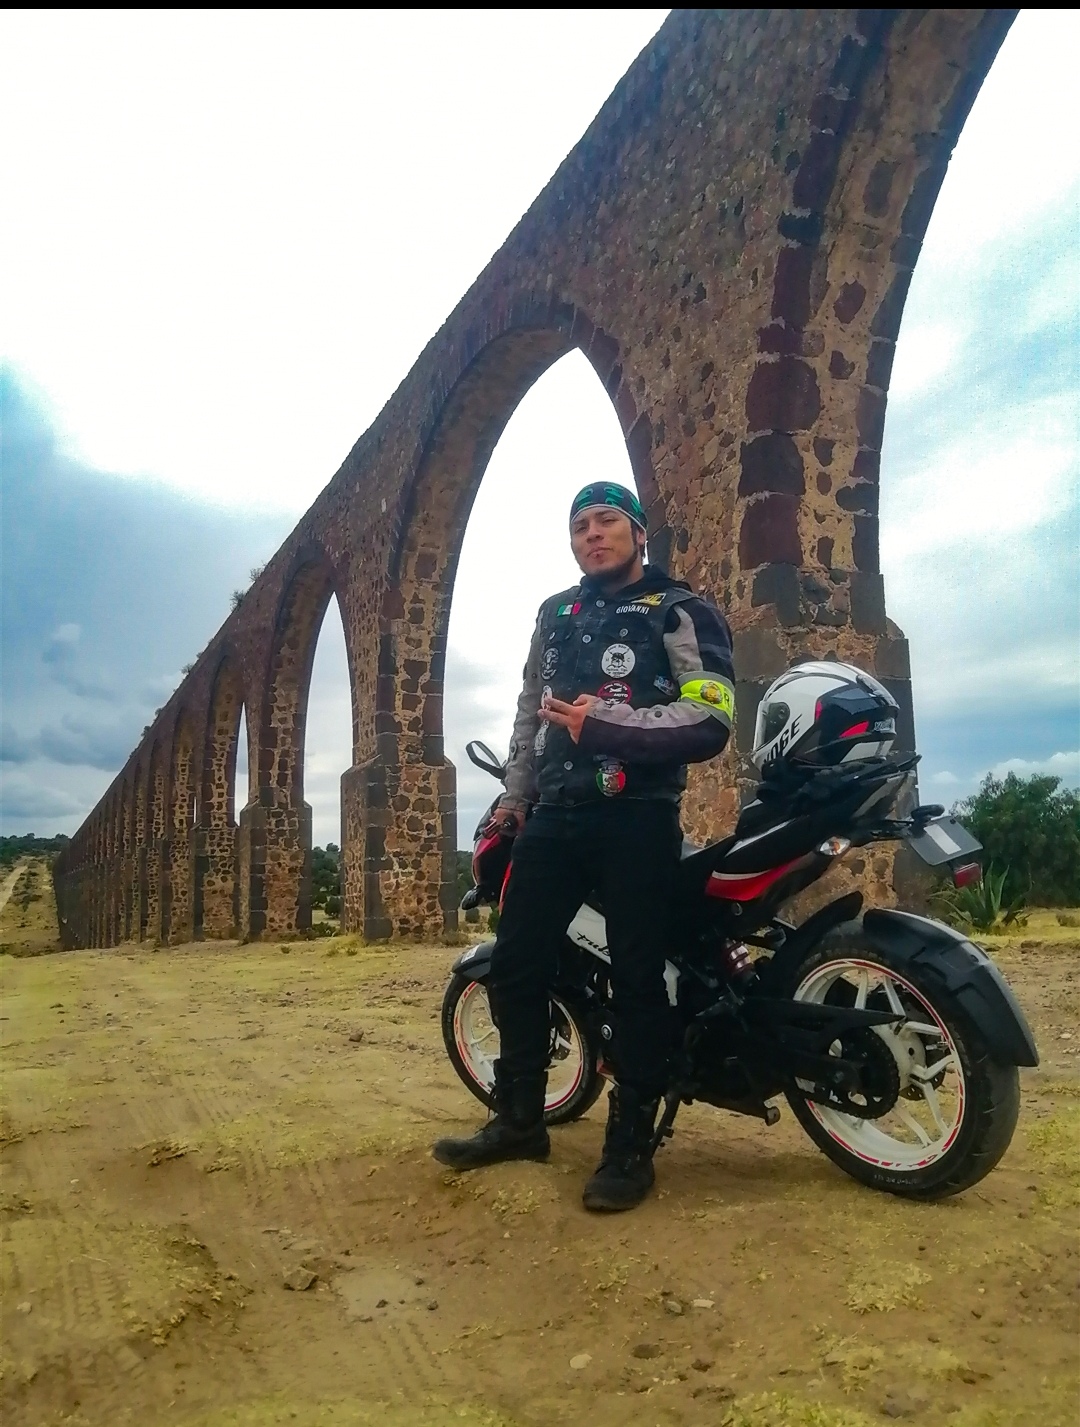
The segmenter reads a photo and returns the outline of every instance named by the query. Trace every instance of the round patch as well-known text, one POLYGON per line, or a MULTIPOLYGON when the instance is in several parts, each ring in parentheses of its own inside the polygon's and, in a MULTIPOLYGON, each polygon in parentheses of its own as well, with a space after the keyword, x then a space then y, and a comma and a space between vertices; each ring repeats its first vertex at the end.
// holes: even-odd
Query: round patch
POLYGON ((553 676, 557 668, 559 660, 559 650, 555 647, 548 647, 543 653, 541 665, 541 674, 543 678, 548 679, 553 676))
POLYGON ((699 696, 702 701, 718 706, 722 706, 727 702, 728 696, 726 689, 714 681, 703 681, 700 688, 699 696))
POLYGON ((629 674, 635 666, 636 660, 633 650, 625 644, 619 643, 608 646, 601 657, 601 667, 605 673, 620 679, 629 674))
POLYGON ((612 681, 602 686, 596 694, 599 699, 606 702, 623 703, 629 703, 632 690, 628 684, 617 681, 612 681))

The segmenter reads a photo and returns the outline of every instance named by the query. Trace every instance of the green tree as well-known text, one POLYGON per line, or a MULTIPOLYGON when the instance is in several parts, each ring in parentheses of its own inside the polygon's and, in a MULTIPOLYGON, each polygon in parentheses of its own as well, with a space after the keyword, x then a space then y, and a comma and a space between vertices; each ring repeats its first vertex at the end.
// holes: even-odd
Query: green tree
POLYGON ((953 813, 980 840, 985 850, 985 862, 1007 870, 1004 899, 1011 901, 1021 898, 1030 905, 1053 906, 1080 906, 1080 795, 1074 790, 1060 787, 1061 778, 1042 774, 1023 779, 1011 772, 1001 781, 988 774, 977 792, 954 806, 953 813))
POLYGON ((325 848, 315 846, 312 850, 312 869, 311 896, 313 908, 321 908, 332 916, 340 913, 342 887, 340 857, 340 848, 334 844, 327 844, 325 848))
POLYGON ((70 839, 65 835, 59 835, 49 838, 42 838, 33 834, 0 837, 0 868, 12 867, 20 858, 32 856, 44 857, 51 862, 66 846, 70 839))
POLYGON ((457 853, 457 896, 459 904, 466 892, 473 887, 472 864, 472 852, 459 849, 457 853))

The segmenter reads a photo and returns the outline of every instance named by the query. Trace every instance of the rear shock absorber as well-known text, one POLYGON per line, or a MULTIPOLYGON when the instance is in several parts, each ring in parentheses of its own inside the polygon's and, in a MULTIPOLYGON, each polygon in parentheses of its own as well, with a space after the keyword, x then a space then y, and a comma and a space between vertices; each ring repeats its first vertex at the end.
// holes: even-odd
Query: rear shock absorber
POLYGON ((745 989, 755 977, 754 965, 746 945, 739 943, 725 943, 721 953, 721 963, 730 984, 738 989, 745 989))

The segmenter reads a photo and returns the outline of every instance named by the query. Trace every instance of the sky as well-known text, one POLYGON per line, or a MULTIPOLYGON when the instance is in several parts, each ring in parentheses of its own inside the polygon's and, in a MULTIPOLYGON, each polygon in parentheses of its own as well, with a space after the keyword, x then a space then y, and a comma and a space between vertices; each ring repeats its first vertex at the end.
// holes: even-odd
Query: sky
MULTIPOLYGON (((228 610, 229 595, 281 542, 573 144, 666 12, 609 11, 5 13, 0 19, 0 202, 0 404, 3 427, 2 831, 73 832, 228 610)), ((972 790, 986 770, 1049 771, 1080 781, 1078 694, 1080 499, 1077 478, 1080 196, 1075 66, 1080 29, 1076 12, 1023 11, 1005 42, 962 135, 927 234, 900 333, 882 458, 882 556, 889 614, 910 636, 923 795, 948 803, 972 790)), ((632 482, 616 417, 584 357, 570 353, 525 396, 492 457, 470 520, 454 595, 447 669, 446 748, 459 770, 459 841, 466 841, 495 786, 463 758, 469 736, 504 748, 525 649, 538 602, 576 577, 566 544, 566 510, 574 490, 597 475, 632 482), (498 575, 500 541, 527 508, 532 552, 512 585, 498 575)), ((305 779, 317 844, 339 840, 338 779, 350 760, 348 694, 341 623, 332 605, 315 655, 305 779)))

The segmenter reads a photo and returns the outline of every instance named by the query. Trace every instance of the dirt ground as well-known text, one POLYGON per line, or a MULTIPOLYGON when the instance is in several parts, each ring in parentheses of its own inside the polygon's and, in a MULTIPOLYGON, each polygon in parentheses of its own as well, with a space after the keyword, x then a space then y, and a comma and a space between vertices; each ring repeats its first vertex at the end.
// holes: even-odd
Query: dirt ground
POLYGON ((0 883, 0 953, 19 955, 34 955, 57 948, 59 932, 50 871, 44 859, 24 859, 4 875, 0 883))
MULTIPOLYGON (((0 1138, 3 1336, 0 1408, 9 1424, 176 1424, 180 1427, 451 1427, 577 1426, 860 1427, 906 1418, 925 1427, 1074 1426, 1077 1415, 1077 1198, 1080 1164, 1077 986, 1080 934, 1044 915, 993 948, 1036 1026, 1044 1064, 1024 1077, 1023 1119, 1006 1160, 978 1189, 940 1205, 918 1206, 865 1190, 839 1173, 805 1138, 788 1111, 775 1129, 706 1107, 691 1107, 658 1157, 659 1192, 631 1216, 588 1217, 578 1198, 601 1145, 603 1106, 555 1135, 551 1164, 502 1166, 457 1178, 428 1156, 435 1135, 476 1124, 478 1107, 454 1078, 441 1046, 437 1006, 454 949, 440 946, 366 947, 341 939, 279 945, 222 945, 0 957, 3 1099, 0 1138)), ((0 935, 8 946, 15 899, 0 919, 0 935)))

